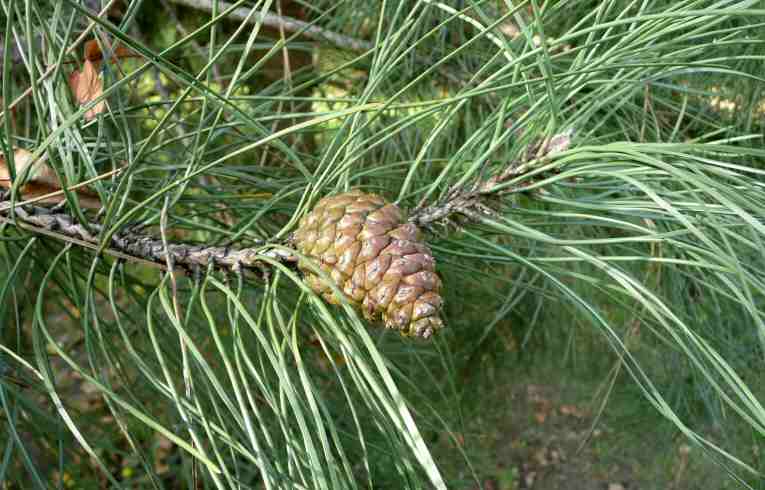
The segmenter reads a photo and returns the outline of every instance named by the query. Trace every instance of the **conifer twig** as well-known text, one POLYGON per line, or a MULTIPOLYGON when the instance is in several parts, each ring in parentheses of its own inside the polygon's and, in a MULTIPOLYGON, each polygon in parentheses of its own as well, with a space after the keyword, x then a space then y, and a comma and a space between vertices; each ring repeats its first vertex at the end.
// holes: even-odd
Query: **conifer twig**
POLYGON ((413 210, 409 217, 409 222, 424 228, 428 228, 437 223, 446 221, 454 215, 462 215, 471 218, 476 218, 483 214, 492 214, 491 210, 484 202, 487 196, 503 192, 501 185, 512 178, 529 172, 554 154, 564 151, 570 146, 573 130, 568 130, 550 137, 535 141, 524 150, 518 160, 506 166, 504 170, 485 180, 480 180, 469 188, 463 187, 455 187, 449 190, 443 199, 434 204, 426 206, 424 203, 413 210))
MULTIPOLYGON (((275 248, 263 250, 266 241, 258 242, 256 247, 237 249, 225 247, 183 243, 172 243, 143 234, 128 231, 115 234, 111 239, 107 252, 119 258, 147 263, 167 269, 167 264, 174 264, 190 270, 212 266, 217 269, 238 272, 243 269, 264 270, 263 258, 267 258, 291 263, 297 259, 288 252, 275 248)), ((408 218, 411 223, 427 228, 438 222, 444 222, 454 215, 461 215, 474 218, 492 211, 482 201, 487 196, 504 191, 500 185, 511 178, 528 172, 546 158, 569 147, 571 139, 571 130, 533 143, 527 148, 520 160, 509 165, 501 172, 487 179, 479 181, 470 188, 452 188, 440 203, 415 209, 408 218)), ((99 223, 79 224, 73 216, 53 210, 22 203, 15 205, 15 221, 3 215, 10 213, 10 206, 3 202, 4 196, 0 195, 0 223, 15 224, 19 221, 23 222, 22 228, 35 232, 62 237, 73 243, 90 248, 97 248, 101 243, 99 235, 103 228, 99 223)))
MULTIPOLYGON (((262 251, 260 247, 237 249, 182 243, 169 243, 165 245, 161 239, 128 231, 116 234, 112 237, 107 253, 122 259, 155 264, 166 270, 169 254, 173 264, 190 269, 212 265, 216 268, 237 272, 243 268, 254 269, 260 267, 260 261, 264 258, 287 260, 291 258, 288 254, 275 250, 262 251)), ((16 220, 22 222, 22 228, 43 234, 65 237, 71 242, 84 247, 95 248, 100 244, 100 237, 87 230, 94 230, 96 234, 101 232, 102 226, 96 223, 90 223, 86 226, 76 221, 72 216, 41 207, 23 206, 15 209, 16 220)), ((0 223, 14 224, 12 220, 3 216, 7 209, 0 211, 0 223)))

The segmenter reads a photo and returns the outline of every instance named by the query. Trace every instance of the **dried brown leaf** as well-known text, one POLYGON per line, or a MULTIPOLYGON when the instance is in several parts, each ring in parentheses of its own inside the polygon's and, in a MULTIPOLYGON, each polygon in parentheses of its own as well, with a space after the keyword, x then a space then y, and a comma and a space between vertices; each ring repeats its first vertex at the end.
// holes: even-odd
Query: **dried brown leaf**
MULTIPOLYGON (((84 59, 93 63, 97 68, 103 59, 103 53, 98 43, 95 39, 93 39, 86 42, 84 46, 84 59)), ((140 57, 137 53, 122 45, 118 45, 114 50, 112 60, 113 62, 120 59, 135 57, 140 57)))
MULTIPOLYGON (((93 62, 86 60, 83 65, 82 70, 74 70, 69 77, 69 84, 76 101, 82 106, 94 100, 103 93, 103 83, 93 62)), ((106 105, 105 100, 102 100, 85 113, 85 117, 88 121, 105 110, 106 105)))
MULTIPOLYGON (((32 153, 22 148, 14 148, 14 164, 17 178, 19 178, 26 169, 36 163, 30 170, 30 174, 20 190, 24 199, 35 199, 61 190, 61 184, 54 170, 42 160, 33 161, 32 153)), ((97 209, 101 208, 101 203, 96 194, 85 188, 75 190, 80 206, 84 208, 97 209)), ((0 188, 10 189, 12 185, 9 166, 5 156, 0 153, 0 188)), ((47 204, 59 204, 65 200, 64 195, 60 194, 45 199, 39 202, 47 204)))
MULTIPOLYGON (((13 157, 15 172, 17 176, 19 175, 33 162, 31 153, 25 149, 19 148, 15 148, 13 151, 14 155, 13 157)), ((10 177, 10 170, 9 165, 4 154, 0 154, 0 187, 6 188, 10 188, 12 184, 10 177)))

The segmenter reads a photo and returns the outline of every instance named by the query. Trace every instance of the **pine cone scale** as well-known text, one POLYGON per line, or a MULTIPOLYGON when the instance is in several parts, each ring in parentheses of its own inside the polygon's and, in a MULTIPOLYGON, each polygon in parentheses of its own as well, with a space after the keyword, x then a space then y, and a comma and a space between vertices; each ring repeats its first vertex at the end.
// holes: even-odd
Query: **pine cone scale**
POLYGON ((390 244, 390 237, 386 235, 369 238, 365 240, 360 235, 358 239, 361 240, 362 248, 358 257, 357 258, 358 264, 367 262, 381 255, 381 252, 390 244))

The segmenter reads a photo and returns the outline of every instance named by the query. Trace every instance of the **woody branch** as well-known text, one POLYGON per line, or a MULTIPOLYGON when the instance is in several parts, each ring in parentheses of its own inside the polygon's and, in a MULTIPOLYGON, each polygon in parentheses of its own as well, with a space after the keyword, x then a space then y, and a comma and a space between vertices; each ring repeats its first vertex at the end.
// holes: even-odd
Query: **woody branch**
MULTIPOLYGON (((294 257, 283 249, 264 247, 269 244, 264 242, 255 247, 237 249, 235 248, 183 243, 163 243, 162 239, 130 231, 113 235, 105 251, 117 258, 152 264, 166 270, 169 256, 172 263, 188 270, 211 267, 238 273, 241 269, 259 270, 264 267, 263 260, 294 261, 294 257)), ((545 162, 546 158, 569 147, 571 132, 565 132, 530 144, 520 159, 509 164, 500 172, 467 188, 452 188, 443 199, 435 204, 417 207, 410 215, 409 222, 428 229, 434 224, 446 222, 457 214, 475 219, 487 210, 483 200, 487 197, 505 192, 502 184, 512 178, 529 172, 545 162)), ((74 217, 56 210, 32 205, 16 205, 13 218, 10 212, 11 206, 0 191, 0 223, 15 225, 32 232, 56 237, 87 248, 96 249, 100 246, 103 227, 97 223, 78 223, 74 217)))

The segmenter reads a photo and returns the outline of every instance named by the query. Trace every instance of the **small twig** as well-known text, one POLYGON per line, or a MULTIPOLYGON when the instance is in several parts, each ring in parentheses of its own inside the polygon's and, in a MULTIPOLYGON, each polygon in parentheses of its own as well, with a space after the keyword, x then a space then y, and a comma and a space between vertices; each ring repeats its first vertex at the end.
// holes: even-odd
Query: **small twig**
MULTIPOLYGON (((283 261, 292 261, 291 255, 277 249, 263 250, 254 247, 236 250, 225 247, 211 247, 181 243, 170 243, 164 244, 162 240, 150 236, 130 232, 113 235, 107 253, 122 259, 152 264, 166 270, 169 257, 174 265, 192 270, 197 267, 206 267, 211 264, 217 269, 233 271, 245 268, 257 271, 263 258, 268 258, 283 261)), ((99 233, 104 229, 100 224, 90 223, 86 226, 77 222, 73 217, 63 213, 57 213, 45 208, 28 206, 16 208, 16 218, 22 228, 38 233, 65 239, 70 242, 88 248, 97 249, 100 244, 99 233), (89 233, 89 229, 94 230, 95 234, 89 233)), ((0 206, 0 223, 15 224, 9 219, 2 216, 9 208, 0 206)))
MULTIPOLYGON (((367 51, 373 49, 374 45, 370 42, 343 35, 291 17, 268 13, 251 16, 248 8, 237 8, 228 13, 228 17, 242 21, 249 18, 250 24, 259 22, 266 26, 278 29, 282 29, 287 32, 300 32, 304 37, 318 41, 326 41, 338 47, 355 51, 367 51)), ((169 0, 173 3, 209 12, 213 10, 211 0, 169 0)), ((225 11, 231 8, 232 4, 220 1, 218 5, 219 11, 225 11)))
POLYGON ((487 197, 506 190, 500 185, 513 178, 530 172, 544 163, 547 158, 569 148, 573 131, 569 130, 562 133, 532 143, 522 152, 519 160, 510 163, 504 170, 490 178, 476 182, 468 188, 453 186, 441 201, 429 206, 420 205, 409 216, 410 222, 424 228, 428 228, 437 223, 446 221, 454 215, 462 215, 477 221, 482 216, 492 215, 493 211, 485 202, 487 197))
MULTIPOLYGON (((30 220, 32 223, 27 223, 18 219, 18 215, 16 216, 17 220, 15 222, 0 215, 0 224, 5 224, 14 225, 22 229, 80 246, 80 247, 97 250, 98 246, 96 242, 82 240, 64 233, 57 232, 47 228, 35 225, 35 220, 30 220)), ((117 250, 111 249, 106 249, 105 253, 122 260, 129 260, 149 266, 166 270, 166 266, 160 263, 157 263, 128 255, 117 250)))

